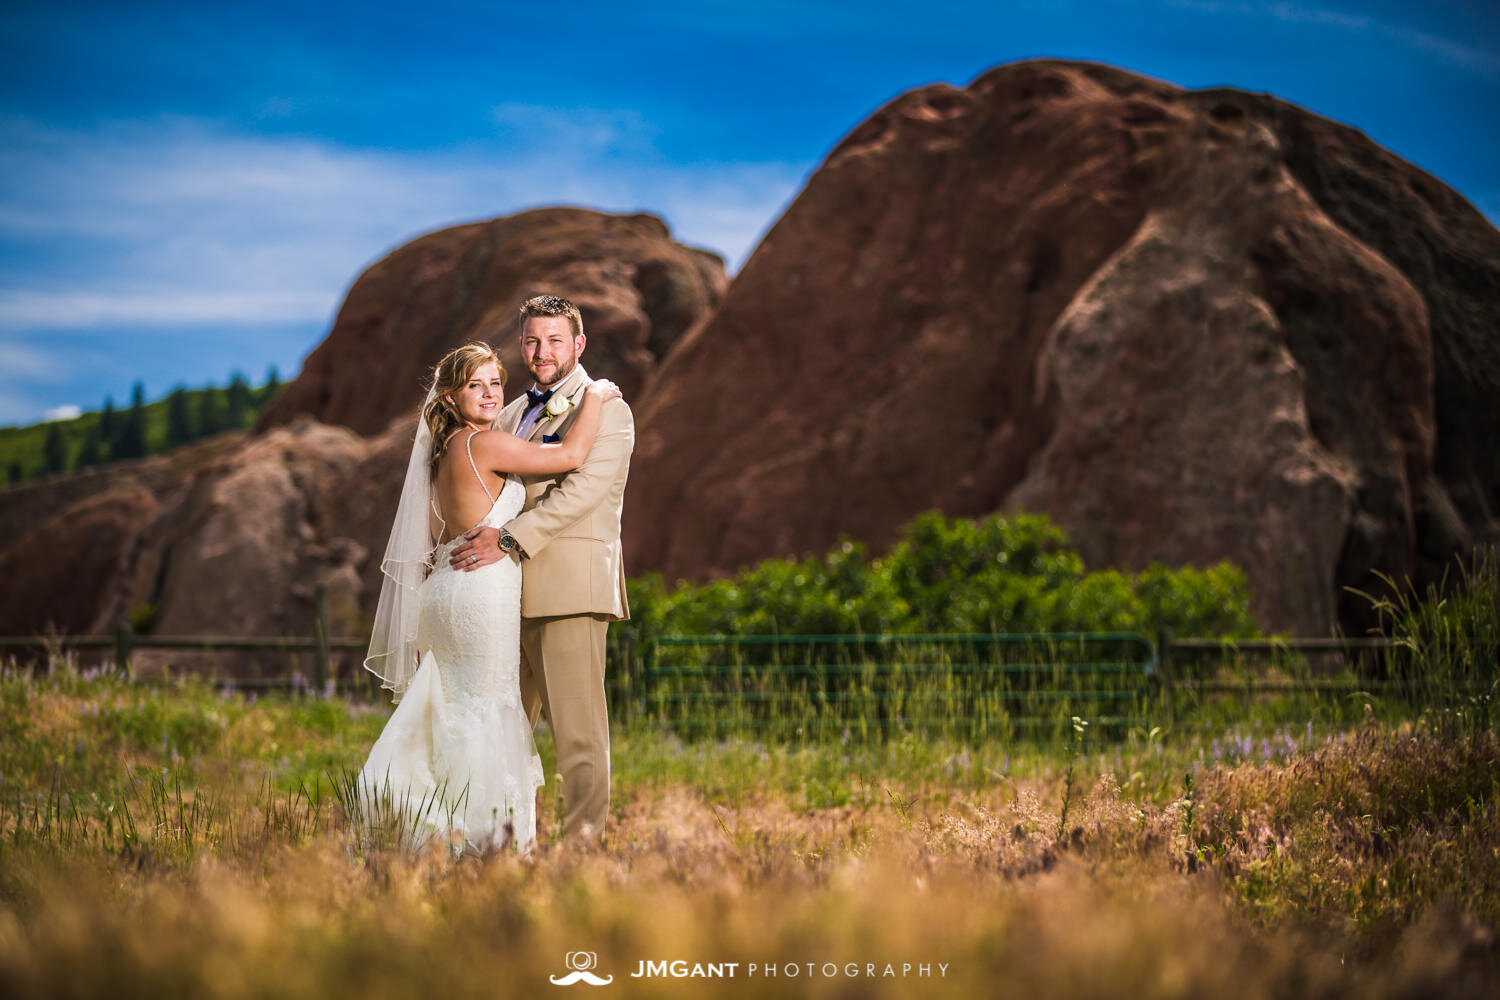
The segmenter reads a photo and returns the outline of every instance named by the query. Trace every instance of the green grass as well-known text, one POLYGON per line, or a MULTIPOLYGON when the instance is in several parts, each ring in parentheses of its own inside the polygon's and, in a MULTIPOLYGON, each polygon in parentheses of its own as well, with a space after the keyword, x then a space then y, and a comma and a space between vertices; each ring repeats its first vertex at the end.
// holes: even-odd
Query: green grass
MULTIPOLYGON (((343 995, 360 990, 337 971, 361 962, 395 994, 436 984, 472 992, 480 984, 455 970, 471 961, 492 981, 544 983, 566 951, 588 945, 620 975, 641 957, 796 959, 811 941, 844 959, 926 952, 961 968, 952 988, 970 995, 1004 971, 1047 995, 1071 995, 1081 986, 1067 968, 1105 968, 1094 995, 1140 995, 1175 967, 1186 997, 1241 990, 1300 996, 1312 974, 1323 996, 1401 995, 1415 976, 1441 994, 1493 968, 1491 953, 1468 944, 1500 928, 1500 743, 1493 732, 1457 731, 1431 712, 1390 719, 1361 708, 1355 723, 1272 728, 1275 718, 1240 717, 1227 732, 1165 722, 1102 741, 1082 718, 1064 742, 970 741, 902 732, 885 739, 766 740, 749 733, 686 741, 649 718, 614 727, 612 836, 604 850, 579 853, 557 838, 556 785, 543 788, 538 850, 532 857, 410 865, 391 851, 356 846, 338 784, 357 770, 388 716, 388 705, 227 692, 191 678, 142 686, 105 671, 84 675, 62 662, 49 674, 0 673, 0 985, 12 995, 46 995, 67 977, 79 994, 184 990, 194 995, 343 995), (1017 927, 1034 927, 1032 946, 1014 945, 1017 927), (1255 733, 1246 754, 1224 748, 1255 733)), ((810 985, 778 983, 748 995, 804 992, 810 985)), ((538 742, 550 777, 554 758, 544 729, 538 742)), ((905 995, 910 983, 870 994, 905 995)))
MULTIPOLYGON (((1161 805, 1176 797, 1183 772, 1285 763, 1363 725, 1433 732, 1437 717, 1420 712, 1324 706, 1316 719, 1317 698, 1305 697, 1255 709, 1219 729, 1200 719, 1149 721, 1105 739, 1088 718, 1070 720, 1065 739, 1024 741, 936 737, 909 729, 880 739, 857 738, 849 727, 841 736, 778 740, 754 731, 733 731, 716 738, 685 740, 659 720, 645 717, 613 726, 613 785, 624 794, 691 783, 710 802, 731 803, 756 794, 773 794, 804 808, 867 807, 885 800, 885 787, 922 788, 927 795, 962 795, 1017 781, 1054 781, 1077 769, 1083 782, 1108 775, 1132 801, 1161 805)), ((39 678, 12 669, 0 678, 0 722, 7 734, 0 746, 0 791, 9 797, 47 795, 55 788, 97 796, 127 788, 145 770, 194 785, 251 777, 270 794, 332 792, 334 779, 358 768, 388 715, 388 706, 347 700, 233 693, 188 676, 155 685, 135 684, 108 670, 83 676, 65 662, 39 678)), ((537 740, 547 771, 552 774, 553 750, 545 725, 537 740)))
MULTIPOLYGON (((964 729, 839 726, 831 713, 780 728, 742 725, 729 713, 699 731, 642 710, 615 716, 610 836, 597 848, 560 839, 556 780, 542 789, 537 848, 528 855, 412 859, 354 836, 345 788, 389 717, 389 705, 281 694, 257 697, 186 678, 145 685, 59 660, 42 676, 0 669, 0 994, 364 997, 369 994, 546 992, 570 950, 590 949, 624 994, 663 995, 674 988, 627 977, 642 958, 702 961, 932 961, 952 964, 947 981, 766 980, 733 984, 735 995, 987 995, 998 983, 1035 996, 1486 996, 1500 970, 1500 769, 1489 624, 1498 593, 1494 564, 1479 559, 1456 586, 1390 599, 1387 628, 1405 642, 1391 660, 1338 669, 1369 688, 1331 696, 1308 689, 1267 692, 1255 684, 1328 673, 1289 656, 1266 666, 1220 652, 1139 705, 1141 722, 1112 729, 1081 713, 1061 734, 1022 741, 964 729)), ((544 730, 538 743, 550 779, 555 757, 544 730)))

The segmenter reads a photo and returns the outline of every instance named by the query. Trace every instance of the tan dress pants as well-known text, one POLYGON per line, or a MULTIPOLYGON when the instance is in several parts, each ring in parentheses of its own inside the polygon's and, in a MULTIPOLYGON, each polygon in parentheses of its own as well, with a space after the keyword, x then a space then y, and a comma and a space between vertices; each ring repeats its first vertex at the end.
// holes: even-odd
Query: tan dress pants
POLYGON ((583 832, 585 823, 595 836, 602 835, 609 810, 610 768, 609 732, 604 682, 606 636, 609 619, 599 614, 521 619, 522 668, 521 691, 524 708, 533 727, 537 723, 539 710, 545 709, 556 747, 557 769, 563 783, 565 835, 583 832))

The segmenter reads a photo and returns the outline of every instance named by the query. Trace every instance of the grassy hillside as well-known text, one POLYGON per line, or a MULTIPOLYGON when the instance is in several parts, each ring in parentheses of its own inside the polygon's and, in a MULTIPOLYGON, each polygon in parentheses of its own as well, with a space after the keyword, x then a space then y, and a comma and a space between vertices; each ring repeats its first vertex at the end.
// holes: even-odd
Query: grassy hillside
POLYGON ((107 405, 73 419, 0 429, 0 486, 25 481, 50 473, 67 472, 109 461, 163 453, 191 440, 221 432, 249 427, 282 384, 273 369, 265 385, 251 386, 238 376, 226 387, 180 388, 155 401, 140 401, 140 439, 129 441, 133 412, 129 401, 107 413, 107 405))

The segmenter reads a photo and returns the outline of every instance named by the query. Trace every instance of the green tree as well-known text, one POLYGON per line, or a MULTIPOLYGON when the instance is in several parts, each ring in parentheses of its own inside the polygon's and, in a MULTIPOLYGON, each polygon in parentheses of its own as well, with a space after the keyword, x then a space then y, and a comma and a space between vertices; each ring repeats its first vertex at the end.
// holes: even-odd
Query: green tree
POLYGON ((78 460, 78 468, 85 468, 100 464, 104 459, 104 452, 100 424, 96 422, 89 425, 84 434, 83 441, 78 460))
POLYGON ((128 459, 144 457, 146 453, 146 428, 144 387, 142 382, 138 381, 133 386, 131 407, 125 416, 118 446, 114 450, 114 457, 128 459))
POLYGON ((9 463, 7 479, 10 484, 18 484, 24 479, 24 473, 21 464, 18 460, 14 460, 9 463))
POLYGON ((192 440, 195 436, 187 390, 179 385, 169 395, 167 401, 167 441, 169 446, 179 446, 192 440))
POLYGON ((226 421, 221 398, 221 390, 210 385, 199 392, 198 425, 199 436, 206 436, 215 434, 225 429, 226 421))
POLYGON ((46 435, 43 446, 43 457, 44 471, 48 474, 56 474, 66 470, 67 450, 61 427, 59 422, 54 421, 48 424, 46 435))
POLYGON ((263 404, 270 401, 276 395, 279 390, 281 383, 277 366, 273 365, 269 369, 266 383, 261 392, 261 403, 263 404))
POLYGON ((227 426, 232 429, 241 429, 245 426, 252 402, 250 389, 243 373, 235 371, 226 392, 227 426))
POLYGON ((119 424, 112 396, 107 396, 101 414, 99 424, 101 437, 106 444, 112 444, 119 431, 119 424))

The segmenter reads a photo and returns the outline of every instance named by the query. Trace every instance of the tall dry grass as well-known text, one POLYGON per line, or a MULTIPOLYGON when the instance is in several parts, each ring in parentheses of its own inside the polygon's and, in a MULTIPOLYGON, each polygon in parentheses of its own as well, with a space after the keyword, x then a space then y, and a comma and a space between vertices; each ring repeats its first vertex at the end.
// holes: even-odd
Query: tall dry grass
POLYGON ((1500 750, 1494 734, 1375 722, 1216 763, 1200 744, 1165 744, 1159 735, 1122 748, 1088 745, 1009 756, 1010 748, 897 740, 877 748, 834 743, 791 750, 742 740, 690 745, 651 730, 619 733, 615 813, 607 843, 591 850, 558 839, 550 803, 533 853, 453 861, 439 852, 423 860, 356 849, 325 776, 358 766, 383 717, 335 702, 251 701, 190 684, 153 690, 60 672, 51 679, 0 678, 0 991, 9 996, 529 996, 551 993, 569 952, 592 951, 612 990, 631 995, 830 996, 1488 996, 1500 971, 1500 823, 1496 817, 1500 750), (734 979, 632 978, 640 961, 738 964, 734 979))

